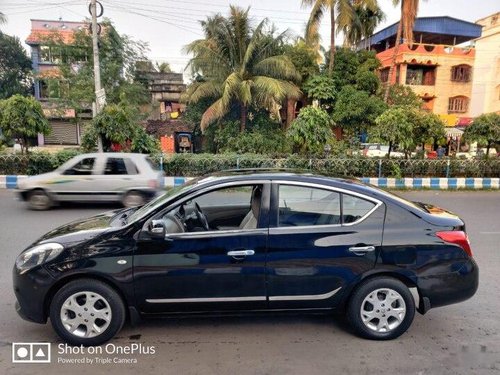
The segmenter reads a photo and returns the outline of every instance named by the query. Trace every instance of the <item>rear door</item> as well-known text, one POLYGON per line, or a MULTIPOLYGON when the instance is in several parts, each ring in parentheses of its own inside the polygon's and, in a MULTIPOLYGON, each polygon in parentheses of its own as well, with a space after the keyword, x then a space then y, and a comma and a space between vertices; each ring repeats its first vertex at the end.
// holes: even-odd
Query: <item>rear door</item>
POLYGON ((351 192, 320 185, 292 182, 273 182, 272 190, 268 253, 266 267, 268 289, 269 307, 274 309, 289 308, 331 308, 347 286, 358 280, 361 275, 374 267, 377 251, 381 245, 385 210, 384 204, 380 201, 351 192))

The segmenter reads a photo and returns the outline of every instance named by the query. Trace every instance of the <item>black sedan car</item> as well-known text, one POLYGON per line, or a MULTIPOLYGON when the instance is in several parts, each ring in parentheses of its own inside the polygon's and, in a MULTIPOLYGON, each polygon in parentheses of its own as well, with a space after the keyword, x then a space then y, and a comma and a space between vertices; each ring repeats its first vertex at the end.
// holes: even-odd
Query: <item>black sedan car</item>
POLYGON ((141 207, 114 211, 65 225, 46 234, 19 255, 12 273, 19 315, 28 320, 44 324, 49 317, 55 330, 66 342, 76 345, 98 345, 110 339, 120 330, 126 319, 136 322, 139 318, 163 314, 234 313, 293 310, 312 312, 339 310, 345 312, 355 331, 363 337, 373 339, 393 339, 404 333, 411 325, 415 310, 423 314, 432 308, 463 301, 473 296, 478 286, 478 268, 473 258, 464 223, 459 217, 434 206, 406 201, 394 195, 356 181, 293 173, 246 171, 220 174, 192 181, 141 207))

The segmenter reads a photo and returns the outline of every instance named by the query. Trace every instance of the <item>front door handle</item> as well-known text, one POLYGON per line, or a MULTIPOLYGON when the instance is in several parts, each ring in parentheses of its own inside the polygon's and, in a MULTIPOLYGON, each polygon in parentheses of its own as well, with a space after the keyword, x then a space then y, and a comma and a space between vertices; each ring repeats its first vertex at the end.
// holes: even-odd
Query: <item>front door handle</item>
POLYGON ((355 247, 350 247, 348 250, 353 253, 360 256, 365 254, 369 252, 371 252, 375 250, 375 247, 373 246, 353 246, 355 247))
POLYGON ((243 258, 247 256, 250 256, 255 254, 255 251, 253 250, 236 250, 234 251, 230 251, 226 254, 229 256, 236 258, 243 258))

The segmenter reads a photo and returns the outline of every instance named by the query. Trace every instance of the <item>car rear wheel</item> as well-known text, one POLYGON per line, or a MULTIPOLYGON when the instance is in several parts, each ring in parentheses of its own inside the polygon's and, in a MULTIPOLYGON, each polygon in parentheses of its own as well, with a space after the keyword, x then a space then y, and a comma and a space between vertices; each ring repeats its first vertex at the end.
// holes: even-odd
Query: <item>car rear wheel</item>
POLYGON ((30 209, 35 210, 45 210, 49 209, 52 205, 52 201, 50 197, 44 190, 38 189, 34 190, 28 194, 28 204, 30 209))
POLYGON ((396 338, 403 334, 410 326, 413 320, 415 312, 415 303, 412 295, 407 286, 400 281, 392 278, 383 277, 366 280, 353 293, 350 300, 347 311, 347 315, 350 322, 355 331, 361 336, 370 339, 383 340, 387 340, 396 338))
POLYGON ((85 279, 70 282, 59 290, 55 295, 50 306, 50 318, 54 329, 61 338, 72 345, 82 345, 87 346, 103 344, 112 338, 122 327, 126 317, 124 303, 115 290, 106 284, 96 280, 85 279))
POLYGON ((131 207, 140 206, 144 204, 146 200, 143 194, 137 191, 131 191, 126 193, 123 197, 122 202, 123 206, 128 207, 126 208, 131 207))

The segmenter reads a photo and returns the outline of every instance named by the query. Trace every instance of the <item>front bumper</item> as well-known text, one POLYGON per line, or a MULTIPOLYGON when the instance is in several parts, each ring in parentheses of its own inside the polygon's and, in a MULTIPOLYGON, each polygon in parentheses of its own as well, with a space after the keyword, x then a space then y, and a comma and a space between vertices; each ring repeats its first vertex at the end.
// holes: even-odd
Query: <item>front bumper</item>
POLYGON ((47 322, 47 306, 45 305, 46 297, 55 280, 42 266, 19 275, 19 273, 14 265, 13 276, 13 286, 17 301, 15 306, 16 310, 20 317, 26 320, 42 324, 47 322))
POLYGON ((425 312, 431 308, 457 303, 471 298, 477 291, 479 283, 479 270, 475 261, 471 258, 464 261, 456 271, 433 275, 423 276, 418 277, 417 285, 421 299, 426 305, 419 308, 425 312))

